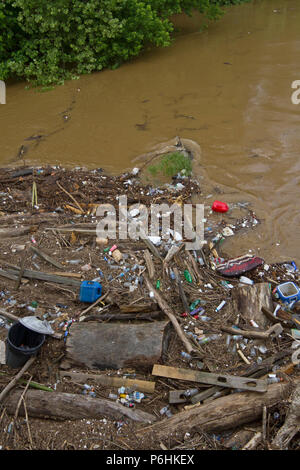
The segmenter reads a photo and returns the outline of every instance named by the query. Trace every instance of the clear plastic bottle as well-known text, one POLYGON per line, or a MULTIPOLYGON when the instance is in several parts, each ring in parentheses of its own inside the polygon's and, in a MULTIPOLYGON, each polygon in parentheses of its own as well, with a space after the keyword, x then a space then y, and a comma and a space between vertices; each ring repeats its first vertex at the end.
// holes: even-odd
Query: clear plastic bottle
POLYGON ((181 352, 181 357, 184 359, 190 360, 191 359, 191 355, 184 351, 181 352))
POLYGON ((219 335, 217 334, 212 334, 212 335, 202 338, 198 340, 199 344, 205 344, 211 341, 219 338, 219 335))

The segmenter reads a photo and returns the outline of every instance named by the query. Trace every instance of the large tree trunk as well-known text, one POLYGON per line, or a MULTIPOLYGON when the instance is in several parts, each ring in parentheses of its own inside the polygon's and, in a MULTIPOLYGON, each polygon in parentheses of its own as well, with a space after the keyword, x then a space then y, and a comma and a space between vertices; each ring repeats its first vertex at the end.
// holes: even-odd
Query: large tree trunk
MULTIPOLYGON (((56 392, 55 393, 35 390, 28 390, 26 394, 26 407, 28 415, 32 417, 47 418, 57 418, 69 420, 73 420, 87 418, 99 419, 105 417, 112 419, 120 419, 126 417, 138 422, 151 423, 155 421, 156 417, 141 410, 133 410, 126 407, 119 403, 114 402, 107 399, 92 398, 92 397, 66 393, 56 392)), ((7 413, 13 415, 17 407, 22 391, 17 390, 10 394, 5 403, 7 413)), ((24 409, 22 405, 19 414, 24 416, 24 409)))
POLYGON ((272 406, 284 398, 290 393, 290 383, 276 383, 269 386, 267 392, 263 393, 253 392, 244 392, 228 395, 217 399, 207 404, 200 405, 178 413, 172 417, 164 420, 146 429, 141 433, 153 433, 160 440, 168 439, 172 441, 183 437, 186 432, 198 431, 209 432, 218 432, 230 429, 234 429, 238 426, 255 421, 261 418, 263 406, 272 406))

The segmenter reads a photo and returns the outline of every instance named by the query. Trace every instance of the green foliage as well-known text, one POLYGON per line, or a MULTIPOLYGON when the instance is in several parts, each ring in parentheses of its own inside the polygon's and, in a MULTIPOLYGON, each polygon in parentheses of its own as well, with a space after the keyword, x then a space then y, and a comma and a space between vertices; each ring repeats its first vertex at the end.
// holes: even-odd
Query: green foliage
POLYGON ((192 166, 190 158, 185 156, 182 152, 174 152, 161 157, 159 164, 149 166, 148 169, 152 176, 156 176, 160 174, 164 176, 170 177, 174 176, 180 172, 182 172, 187 176, 191 175, 192 170, 192 166))
MULTIPOLYGON (((229 0, 109 0, 0 0, 0 79, 6 79, 10 77, 18 77, 46 87, 50 85, 62 83, 64 79, 75 79, 78 75, 109 68, 115 69, 121 64, 140 54, 142 50, 148 47, 164 47, 170 45, 172 38, 173 25, 169 18, 174 14, 183 12, 191 16, 193 10, 198 10, 209 20, 215 20, 223 14, 220 6, 227 4, 229 0)), ((239 0, 230 0, 230 3, 235 3, 239 0)))

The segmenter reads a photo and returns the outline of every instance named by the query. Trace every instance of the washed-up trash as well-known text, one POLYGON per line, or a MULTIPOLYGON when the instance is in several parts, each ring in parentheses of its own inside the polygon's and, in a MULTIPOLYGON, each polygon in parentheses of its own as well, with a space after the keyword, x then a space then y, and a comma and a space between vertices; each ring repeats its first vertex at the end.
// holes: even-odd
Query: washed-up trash
POLYGON ((239 279, 240 282, 244 284, 253 285, 254 283, 254 281, 245 276, 241 276, 239 279))
POLYGON ((191 275, 188 270, 185 270, 184 272, 184 276, 188 283, 192 283, 193 282, 192 279, 191 275))
POLYGON ((191 355, 184 351, 181 352, 181 357, 186 360, 191 360, 191 355))
POLYGON ((217 200, 213 202, 212 209, 215 212, 224 213, 228 211, 229 209, 228 205, 224 202, 218 201, 217 200))
POLYGON ((83 271, 87 271, 91 270, 91 265, 89 264, 87 264, 81 267, 82 272, 83 271))
POLYGON ((284 303, 289 303, 295 301, 297 301, 296 302, 300 300, 300 290, 298 286, 295 283, 291 282, 288 282, 281 284, 277 287, 275 292, 284 303))
POLYGON ((119 262, 123 259, 123 256, 121 252, 116 247, 112 253, 112 256, 114 260, 114 261, 119 262))
POLYGON ((101 297, 102 291, 102 286, 100 283, 93 281, 83 281, 80 286, 79 299, 81 302, 94 303, 97 299, 101 297))
POLYGON ((160 411, 161 416, 162 415, 166 415, 169 419, 172 415, 173 417, 173 415, 170 409, 169 410, 169 406, 167 406, 163 407, 160 411))
POLYGON ((260 265, 264 264, 264 260, 254 255, 243 255, 243 256, 226 261, 223 263, 219 264, 216 268, 217 271, 224 276, 231 277, 238 276, 259 266, 260 265))
POLYGON ((222 234, 226 237, 233 236, 234 234, 233 230, 229 227, 225 227, 222 231, 222 234))
POLYGON ((217 312, 218 312, 225 306, 226 302, 224 299, 218 306, 215 310, 217 312))

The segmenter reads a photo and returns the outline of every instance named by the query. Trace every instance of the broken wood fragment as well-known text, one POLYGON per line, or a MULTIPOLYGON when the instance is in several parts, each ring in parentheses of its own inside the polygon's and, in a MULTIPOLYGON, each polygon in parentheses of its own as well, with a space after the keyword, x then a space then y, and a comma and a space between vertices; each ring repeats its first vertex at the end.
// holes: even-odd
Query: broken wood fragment
POLYGON ((122 386, 132 388, 137 391, 145 392, 150 394, 155 391, 155 382, 138 379, 130 379, 128 378, 103 375, 86 373, 76 372, 60 371, 60 376, 65 377, 80 383, 85 383, 90 380, 96 383, 109 387, 114 387, 118 388, 122 386))
POLYGON ((64 268, 61 263, 60 263, 37 247, 31 246, 30 248, 33 252, 34 253, 42 259, 46 261, 50 264, 54 266, 59 269, 64 269, 64 268))
POLYGON ((149 250, 145 250, 144 253, 144 257, 149 275, 149 276, 151 280, 154 278, 155 274, 155 269, 153 261, 150 254, 149 250))

